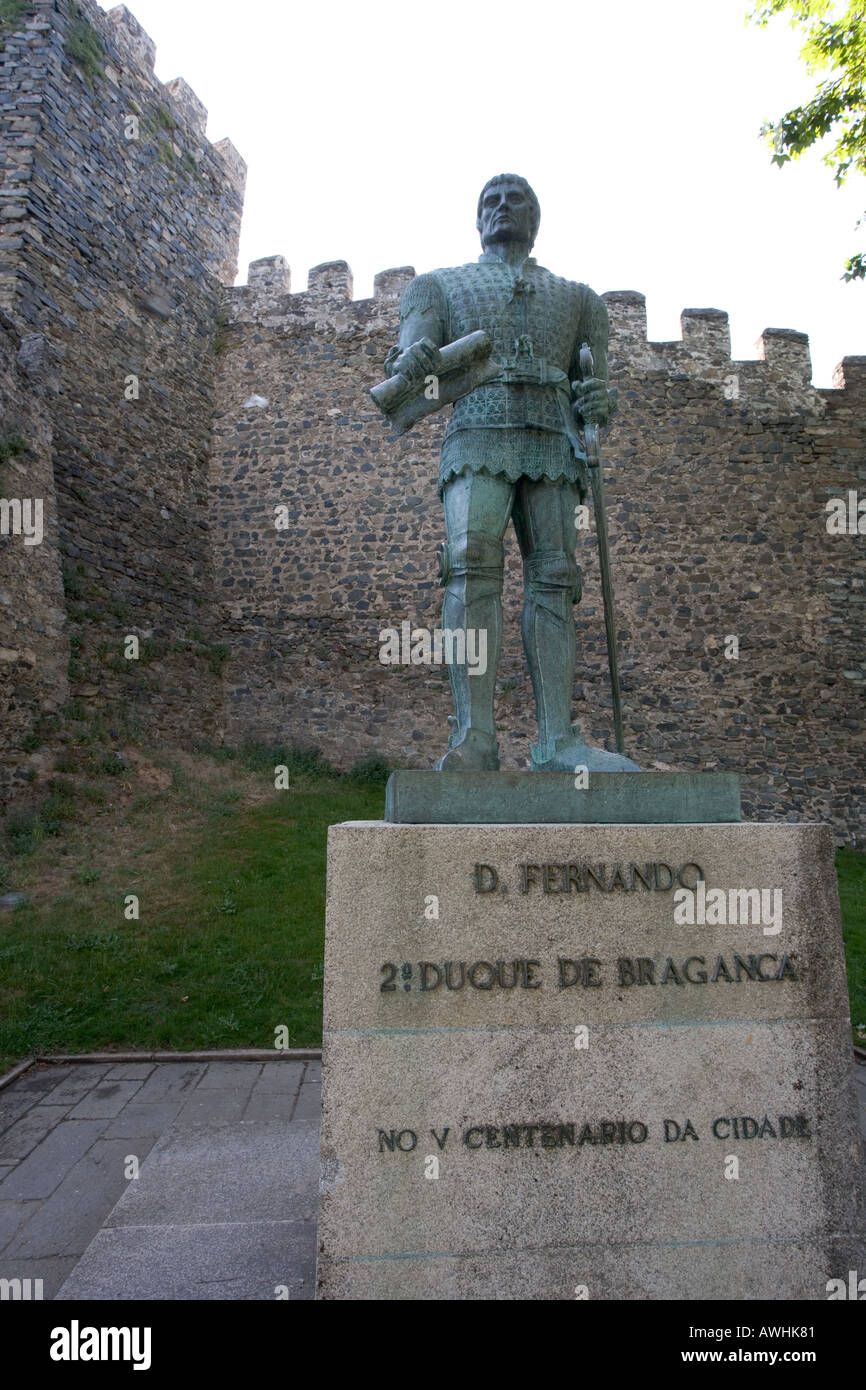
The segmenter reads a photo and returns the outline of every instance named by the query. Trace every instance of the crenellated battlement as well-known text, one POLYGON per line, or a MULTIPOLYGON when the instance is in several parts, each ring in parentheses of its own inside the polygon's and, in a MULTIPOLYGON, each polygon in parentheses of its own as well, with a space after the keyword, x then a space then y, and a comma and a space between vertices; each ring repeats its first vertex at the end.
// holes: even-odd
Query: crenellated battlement
POLYGON ((611 373, 661 372, 718 382, 729 400, 752 404, 769 403, 821 413, 826 405, 821 391, 811 385, 812 368, 808 335, 793 329, 766 328, 756 342, 754 359, 733 359, 728 313, 714 308, 684 308, 680 317, 682 338, 670 341, 651 341, 648 336, 645 296, 635 291, 612 291, 601 296, 607 305, 611 329, 609 358, 611 373))
MULTIPOLYGON (((0 269, 0 301, 17 316, 29 285, 38 285, 43 274, 34 263, 47 251, 46 215, 57 255, 94 260, 93 244, 108 237, 144 241, 132 278, 165 279, 162 263, 178 251, 177 234, 186 237, 193 227, 198 261, 221 283, 233 283, 247 166, 230 140, 208 141, 206 107, 182 76, 162 84, 154 73, 156 45, 124 4, 105 12, 93 0, 38 0, 15 22, 4 27, 0 63, 0 176, 6 190, 19 196, 4 202, 4 263, 0 269), (148 242, 147 218, 135 212, 146 207, 156 226, 178 229, 174 238, 163 231, 158 249, 148 242), (129 219, 117 218, 117 209, 127 209, 129 219)), ((168 303, 164 285, 154 284, 143 296, 148 303, 168 303)), ((33 316, 39 313, 38 293, 34 294, 33 316)))
MULTIPOLYGON (((213 150, 221 158, 228 181, 239 193, 243 193, 246 177, 246 165, 229 141, 210 142, 206 140, 207 109, 182 76, 163 84, 155 75, 156 45, 126 5, 117 5, 106 13, 92 0, 76 0, 76 6, 57 4, 55 0, 31 0, 33 13, 23 15, 19 27, 4 33, 5 50, 0 53, 0 66, 26 64, 33 56, 32 41, 37 33, 54 49, 56 58, 68 63, 67 46, 76 26, 84 22, 93 30, 102 53, 98 76, 105 79, 115 103, 132 86, 149 88, 154 99, 167 113, 162 122, 169 129, 176 123, 193 144, 213 150)), ((44 71, 59 74, 57 63, 44 63, 44 71)))
POLYGON ((374 277, 374 295, 369 298, 354 300, 352 271, 347 262, 339 260, 319 264, 309 270, 306 290, 292 293, 290 267, 283 256, 276 255, 251 262, 248 268, 248 284, 229 288, 226 298, 231 317, 239 322, 252 322, 281 316, 311 318, 323 324, 330 318, 334 326, 344 321, 347 309, 367 318, 378 313, 389 322, 393 320, 403 290, 417 272, 410 266, 392 268, 379 273, 374 277))
MULTIPOLYGON (((205 142, 208 110, 182 76, 163 84, 155 76, 156 45, 126 5, 117 5, 105 14, 89 0, 82 0, 88 20, 124 65, 130 67, 153 86, 169 105, 173 115, 192 135, 205 142)), ((206 142, 222 159, 230 182, 242 193, 245 186, 247 169, 245 163, 229 140, 224 139, 216 142, 206 142)))
POLYGON ((127 63, 138 70, 144 76, 154 76, 157 46, 126 6, 121 4, 114 7, 105 16, 105 21, 112 26, 118 49, 127 63))
MULTIPOLYGON (((811 383, 812 368, 808 335, 793 329, 767 327, 756 342, 754 359, 733 359, 728 313, 715 308, 685 308, 681 315, 681 339, 669 341, 649 340, 645 296, 633 290, 604 292, 610 323, 609 365, 612 378, 659 373, 718 383, 726 399, 757 407, 801 409, 821 415, 828 397, 840 390, 864 390, 862 358, 846 358, 837 366, 832 390, 815 388, 811 383)), ((416 273, 412 266, 393 267, 375 275, 373 297, 353 299, 353 275, 347 262, 340 260, 320 264, 309 270, 306 290, 292 292, 291 273, 285 257, 277 255, 260 259, 249 264, 247 285, 228 288, 225 299, 229 322, 290 330, 293 324, 310 325, 338 333, 359 327, 388 329, 396 327, 400 294, 416 273)))

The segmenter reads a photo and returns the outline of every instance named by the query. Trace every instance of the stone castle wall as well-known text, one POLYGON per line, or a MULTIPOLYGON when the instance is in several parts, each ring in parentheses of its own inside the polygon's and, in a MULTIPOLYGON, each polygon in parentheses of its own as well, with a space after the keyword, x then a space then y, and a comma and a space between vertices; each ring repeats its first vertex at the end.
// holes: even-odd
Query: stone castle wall
MULTIPOLYGON (((828 819, 842 838, 864 831, 866 643, 866 552, 863 537, 827 533, 826 499, 866 488, 866 360, 845 359, 834 390, 813 389, 807 337, 784 329, 764 333, 756 361, 732 362, 727 316, 717 310, 685 310, 682 342, 648 343, 643 296, 610 292, 611 368, 621 408, 603 442, 620 639, 627 749, 647 768, 736 770, 744 776, 744 806, 752 816, 828 819), (724 657, 728 636, 738 637, 739 659, 724 657)), ((306 292, 293 294, 282 257, 253 263, 248 285, 225 292, 228 348, 221 361, 212 485, 215 582, 231 657, 226 670, 226 729, 231 742, 251 737, 315 743, 342 767, 372 751, 409 765, 427 766, 444 749, 451 698, 442 668, 383 666, 378 660, 380 631, 387 626, 438 626, 441 600, 434 555, 444 530, 435 482, 444 419, 429 419, 395 442, 366 395, 395 339, 400 291, 413 273, 408 267, 383 273, 370 300, 353 301, 350 270, 342 261, 314 268, 306 292), (275 526, 278 506, 288 507, 289 528, 275 526)), ((577 613, 579 654, 574 711, 592 742, 608 741, 612 722, 595 539, 593 530, 575 533, 585 592, 577 613)), ((512 534, 505 590, 506 639, 499 681, 498 716, 503 767, 528 766, 528 743, 536 737, 531 690, 519 638, 521 568, 512 534)))
POLYGON ((205 137, 206 111, 182 79, 163 85, 154 77, 154 45, 123 5, 105 13, 88 0, 30 0, 21 19, 4 33, 0 61, 0 303, 21 336, 42 333, 55 357, 59 383, 51 412, 56 507, 52 522, 63 552, 72 654, 69 691, 85 714, 171 736, 187 733, 191 717, 202 733, 217 734, 221 723, 219 667, 224 655, 211 625, 207 492, 221 285, 234 278, 246 167, 227 140, 213 146, 205 137), (141 660, 125 660, 124 639, 129 633, 141 639, 141 660))
POLYGON ((34 724, 43 717, 56 714, 67 698, 69 650, 59 548, 50 415, 56 381, 46 360, 45 340, 34 334, 22 340, 9 319, 0 311, 0 399, 3 405, 0 433, 0 511, 7 504, 6 533, 0 543, 0 801, 38 776, 41 761, 33 734, 34 724))

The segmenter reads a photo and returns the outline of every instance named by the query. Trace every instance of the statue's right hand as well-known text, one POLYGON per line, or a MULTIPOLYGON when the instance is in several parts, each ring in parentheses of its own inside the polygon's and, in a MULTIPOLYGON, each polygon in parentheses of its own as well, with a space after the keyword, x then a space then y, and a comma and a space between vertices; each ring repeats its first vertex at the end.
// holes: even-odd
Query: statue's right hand
POLYGON ((441 367, 440 351, 430 339, 425 338, 409 346, 390 364, 392 374, 401 374, 411 384, 422 381, 426 376, 439 374, 441 367))

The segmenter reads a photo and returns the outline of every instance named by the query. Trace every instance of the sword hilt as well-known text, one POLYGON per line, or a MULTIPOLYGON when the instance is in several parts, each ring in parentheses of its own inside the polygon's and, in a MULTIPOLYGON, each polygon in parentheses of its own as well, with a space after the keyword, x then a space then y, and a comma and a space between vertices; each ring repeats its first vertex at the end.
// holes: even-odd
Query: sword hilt
MULTIPOLYGON (((593 468, 600 468, 600 453, 597 423, 584 421, 584 434, 588 465, 593 468)), ((592 351, 589 343, 585 342, 580 348, 579 357, 579 368, 582 381, 590 380, 594 375, 594 364, 592 351)))
MULTIPOLYGON (((594 375, 594 362, 591 348, 588 343, 584 343, 580 349, 579 362, 582 381, 591 379, 594 375)), ((618 392, 617 387, 609 388, 608 394, 610 398, 612 409, 616 408, 618 401, 618 392)))

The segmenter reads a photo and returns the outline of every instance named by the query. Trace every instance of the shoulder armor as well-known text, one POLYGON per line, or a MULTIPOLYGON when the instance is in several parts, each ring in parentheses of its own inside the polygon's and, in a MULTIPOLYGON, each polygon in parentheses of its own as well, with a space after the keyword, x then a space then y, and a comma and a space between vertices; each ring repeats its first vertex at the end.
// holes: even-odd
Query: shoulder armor
POLYGON ((444 307, 441 289, 433 273, 425 273, 415 277, 406 287, 401 297, 400 309, 401 319, 413 312, 426 313, 432 311, 441 313, 444 307))

